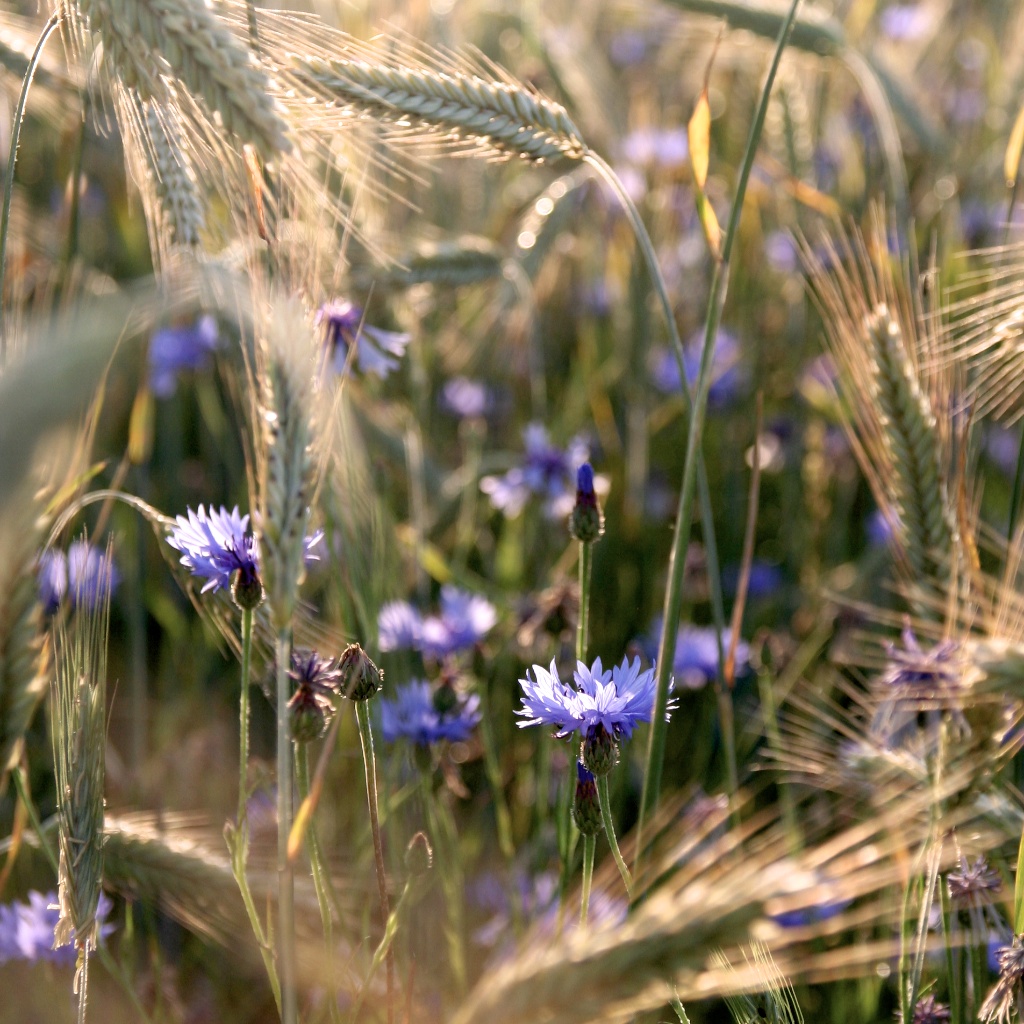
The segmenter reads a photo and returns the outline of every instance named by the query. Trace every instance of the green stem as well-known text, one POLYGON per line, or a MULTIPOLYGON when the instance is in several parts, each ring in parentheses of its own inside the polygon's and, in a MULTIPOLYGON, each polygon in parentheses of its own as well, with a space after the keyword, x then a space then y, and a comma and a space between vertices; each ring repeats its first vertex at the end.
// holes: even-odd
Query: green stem
MULTIPOLYGON (((306 839, 317 900, 323 928, 328 962, 330 969, 327 981, 329 1006, 331 1019, 336 1024, 340 1022, 337 994, 337 973, 334 967, 333 919, 329 900, 322 854, 315 823, 311 816, 306 832, 306 839)), ((300 805, 309 796, 310 778, 308 743, 295 744, 295 768, 297 788, 300 805)))
POLYGON ((77 1024, 86 1024, 86 1015, 88 980, 89 952, 89 946, 87 942, 81 948, 78 972, 75 982, 78 995, 78 1003, 77 1024))
POLYGON ((26 810, 32 827, 36 834, 40 845, 54 872, 55 877, 59 877, 59 866, 56 854, 46 839, 42 825, 28 789, 20 766, 16 764, 11 773, 18 796, 26 810))
POLYGON ((589 835, 584 837, 580 921, 581 926, 586 926, 588 918, 596 845, 596 836, 589 835))
POLYGON ((578 661, 585 662, 588 644, 589 610, 590 602, 589 598, 592 573, 592 543, 580 542, 578 563, 579 569, 579 616, 576 643, 576 657, 578 661))
POLYGON ((680 1024, 691 1024, 682 1003, 675 994, 670 1002, 679 1020, 680 1024))
POLYGON ((489 695, 484 687, 479 687, 481 702, 481 719, 480 726, 484 757, 485 768, 494 803, 499 848, 510 865, 515 855, 510 813, 503 786, 500 766, 491 726, 491 716, 489 712, 489 695))
MULTIPOLYGON (((779 765, 783 764, 783 743, 778 721, 777 707, 770 673, 765 668, 758 672, 759 692, 766 735, 771 749, 779 765)), ((801 849, 802 839, 790 785, 785 779, 783 772, 777 782, 783 819, 789 839, 790 853, 795 856, 801 849)))
POLYGON ((610 848, 626 889, 628 899, 632 901, 632 878, 620 851, 610 810, 608 776, 597 776, 597 790, 603 823, 610 848))
MULTIPOLYGON (((44 27, 31 57, 23 82, 11 129, 11 140, 4 187, 2 215, 0 215, 0 314, 3 313, 3 296, 6 277, 7 253, 7 245, 10 228, 10 214, 13 191, 14 175, 21 131, 29 90, 46 42, 61 21, 59 11, 51 15, 44 27)), ((0 321, 0 365, 4 362, 6 355, 6 333, 0 321)))
MULTIPOLYGON (((382 923, 386 929, 390 916, 390 903, 387 888, 387 880, 378 810, 376 769, 368 701, 355 701, 357 720, 364 762, 367 795, 382 923)), ((394 1023, 394 950, 388 950, 386 965, 387 1003, 387 1024, 394 1023)))
POLYGON ((676 522, 669 566, 669 582, 666 589, 662 632, 657 661, 657 684, 642 797, 637 828, 637 850, 640 857, 644 825, 658 804, 667 733, 666 712, 676 638, 675 626, 680 612, 686 553, 691 532, 690 517, 700 456, 700 447, 711 377, 714 348, 728 289, 730 260, 738 229, 747 188, 768 107, 771 91, 800 0, 793 0, 779 35, 774 55, 750 131, 723 243, 721 259, 715 265, 711 285, 697 386, 692 408, 676 522))
POLYGON ((96 951, 108 973, 118 984, 132 1004, 138 1021, 150 1024, 152 1019, 146 1011, 136 991, 131 979, 125 970, 122 964, 118 962, 103 944, 97 946, 96 951))
POLYGON ((384 935, 375 951, 366 975, 363 985, 354 1005, 351 1020, 355 1024, 360 1020, 360 1012, 372 979, 380 965, 390 953, 394 939, 397 934, 403 913, 409 903, 409 896, 412 890, 412 880, 406 882, 397 905, 390 915, 386 926, 384 935))
POLYGON ((241 655, 240 710, 239 771, 238 810, 236 820, 238 828, 242 828, 247 818, 248 778, 249 722, 249 698, 251 667, 252 625, 253 611, 245 608, 242 612, 241 633, 241 655))
POLYGON ((291 633, 288 627, 279 628, 276 640, 277 765, 277 797, 278 831, 277 856, 279 899, 278 951, 280 968, 282 1007, 282 1024, 297 1024, 294 882, 294 869, 288 857, 288 841, 293 819, 292 745, 288 712, 291 685, 288 674, 291 658, 291 633))

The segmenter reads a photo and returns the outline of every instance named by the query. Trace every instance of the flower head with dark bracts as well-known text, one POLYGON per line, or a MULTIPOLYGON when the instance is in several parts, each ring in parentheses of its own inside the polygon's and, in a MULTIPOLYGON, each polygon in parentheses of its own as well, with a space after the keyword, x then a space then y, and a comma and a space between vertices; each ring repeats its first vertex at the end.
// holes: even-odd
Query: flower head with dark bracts
POLYGON ((577 484, 576 499, 569 521, 570 534, 581 543, 592 543, 604 534, 604 517, 595 491, 593 470, 589 462, 585 462, 577 469, 577 484))
POLYGON ((420 746, 427 746, 445 740, 452 742, 463 742, 468 739, 473 729, 480 721, 480 698, 476 695, 457 695, 448 687, 442 687, 435 692, 428 681, 416 680, 408 684, 397 687, 393 699, 380 699, 381 726, 384 739, 389 743, 404 738, 420 746))
POLYGON ((366 324, 364 311, 360 306, 344 300, 336 300, 322 305, 316 315, 316 324, 324 326, 327 351, 327 363, 335 373, 343 374, 350 358, 350 350, 355 347, 355 359, 361 372, 385 379, 399 367, 401 358, 411 340, 411 334, 389 331, 366 324))
MULTIPOLYGON (((229 587, 239 607, 255 608, 263 599, 258 546, 254 535, 248 531, 249 515, 240 515, 237 505, 230 513, 223 505, 218 512, 200 505, 197 512, 187 509, 187 516, 176 516, 177 525, 171 532, 166 542, 181 553, 181 563, 195 576, 207 579, 201 593, 229 587)), ((315 561, 319 558, 315 550, 324 535, 318 531, 304 541, 306 561, 315 561)))
POLYGON ((597 658, 591 667, 579 661, 573 677, 574 687, 560 681, 554 660, 548 670, 538 665, 533 666, 534 678, 519 679, 523 693, 521 709, 515 713, 525 719, 518 726, 547 725, 555 727, 555 737, 565 737, 578 732, 583 742, 583 759, 587 768, 597 774, 605 774, 614 766, 619 742, 630 737, 639 722, 649 722, 653 713, 656 685, 654 669, 641 670, 639 657, 630 662, 627 658, 610 670, 604 670, 601 659, 597 658))
POLYGON ((947 881, 951 902, 956 909, 977 909, 991 904, 995 895, 1002 888, 1002 882, 998 872, 991 868, 984 856, 979 856, 972 864, 962 857, 960 870, 947 874, 947 881))
POLYGON ((402 601, 390 602, 381 607, 378 617, 379 644, 382 651, 407 649, 420 650, 425 655, 438 660, 471 648, 484 639, 497 622, 496 608, 482 596, 446 584, 441 591, 439 615, 423 617, 410 603, 402 601))
POLYGON ((1011 945, 1000 948, 997 954, 999 977, 979 1009, 978 1016, 980 1021, 1010 1024, 1020 1001, 1024 996, 1024 937, 1018 935, 1013 937, 1011 945))
POLYGON ((335 711, 335 701, 339 694, 339 681, 342 674, 333 659, 323 657, 313 650, 297 649, 292 652, 288 675, 296 684, 294 692, 288 703, 293 738, 299 742, 309 742, 322 735, 335 711))
MULTIPOLYGON (((917 1000, 909 1024, 945 1024, 951 1020, 951 1012, 949 1007, 938 1002, 932 994, 917 1000)), ((902 1024, 903 1018, 902 1014, 898 1012, 897 1019, 902 1024)))
POLYGON ((575 487, 577 469, 588 457, 588 446, 582 437, 575 437, 564 450, 552 445, 542 424, 529 424, 523 433, 525 452, 522 464, 514 467, 502 476, 488 476, 481 479, 481 488, 490 498, 492 505, 509 517, 516 517, 534 494, 544 499, 546 514, 552 518, 567 516, 571 510, 575 487))
POLYGON ((186 370, 203 370, 208 367, 219 343, 217 324, 213 316, 205 315, 191 325, 162 328, 154 333, 149 345, 149 384, 153 394, 160 398, 169 397, 175 392, 179 375, 186 370))

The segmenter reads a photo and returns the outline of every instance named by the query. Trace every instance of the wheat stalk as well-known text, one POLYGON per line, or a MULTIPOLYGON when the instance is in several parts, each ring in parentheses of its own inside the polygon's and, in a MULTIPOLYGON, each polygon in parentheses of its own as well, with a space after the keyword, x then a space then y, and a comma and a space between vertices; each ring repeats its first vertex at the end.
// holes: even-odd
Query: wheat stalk
POLYGON ((412 124, 428 132, 452 138, 470 140, 500 154, 517 154, 528 160, 582 159, 589 150, 564 108, 519 84, 485 79, 469 73, 392 65, 379 61, 292 56, 292 67, 299 77, 347 111, 386 122, 412 124))
POLYGON ((196 97, 201 97, 210 112, 219 116, 224 128, 269 157, 290 150, 285 124, 276 111, 268 73, 256 63, 248 49, 201 0, 78 0, 90 29, 100 36, 109 67, 124 85, 136 89, 143 99, 167 100, 167 82, 179 81, 196 97))

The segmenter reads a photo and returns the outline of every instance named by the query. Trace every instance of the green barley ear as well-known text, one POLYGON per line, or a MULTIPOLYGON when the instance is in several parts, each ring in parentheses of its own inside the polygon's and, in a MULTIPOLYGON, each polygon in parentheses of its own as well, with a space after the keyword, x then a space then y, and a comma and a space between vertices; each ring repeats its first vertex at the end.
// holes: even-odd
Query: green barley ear
POLYGON ((280 302, 269 319, 261 352, 264 362, 258 412, 260 429, 259 492, 257 531, 269 613, 278 630, 291 621, 304 568, 304 544, 313 495, 315 464, 312 448, 311 410, 313 403, 313 344, 308 327, 297 308, 280 302))
POLYGON ((60 621, 55 638, 56 676, 52 692, 53 745, 57 787, 60 915, 54 936, 57 947, 71 941, 72 928, 78 948, 95 946, 98 935, 96 914, 103 873, 104 784, 107 651, 109 627, 109 575, 112 565, 112 551, 108 543, 104 563, 108 584, 98 583, 93 596, 83 592, 76 599, 76 614, 68 621, 60 621))
POLYGON ((865 325, 865 332, 875 359, 875 391, 892 473, 888 486, 899 521, 900 536, 915 579, 919 581, 948 576, 952 561, 956 528, 945 481, 936 420, 929 398, 922 389, 908 354, 900 326, 882 303, 870 315, 865 325))

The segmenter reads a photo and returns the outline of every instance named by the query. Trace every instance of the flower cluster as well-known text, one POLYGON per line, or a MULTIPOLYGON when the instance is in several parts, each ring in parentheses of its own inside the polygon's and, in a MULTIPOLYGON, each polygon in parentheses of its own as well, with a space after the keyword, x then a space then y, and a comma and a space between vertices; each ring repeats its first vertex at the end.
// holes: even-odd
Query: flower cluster
POLYGON ((67 594, 73 604, 91 608, 114 591, 121 581, 120 572, 103 551, 83 540, 70 545, 66 555, 59 550, 47 549, 40 555, 37 565, 37 580, 40 602, 47 613, 54 613, 67 594))
POLYGON ((479 695, 458 695, 451 686, 444 685, 436 690, 425 680, 417 680, 396 688, 394 699, 380 699, 381 728, 385 740, 390 743, 405 738, 420 746, 426 746, 445 740, 452 742, 464 742, 481 719, 479 695))
POLYGON ((205 315, 191 325, 162 328, 154 333, 149 345, 149 385, 154 395, 160 398, 168 397, 175 393, 179 375, 186 370, 198 371, 207 369, 219 344, 217 323, 213 316, 205 315))
POLYGON ((567 516, 572 508, 575 495, 577 468, 589 458, 588 446, 582 437, 575 437, 564 451, 550 442, 546 429, 541 424, 529 424, 523 433, 525 452, 522 464, 514 467, 502 476, 486 476, 481 481, 481 490, 489 496, 492 506, 510 517, 515 517, 522 511, 531 497, 535 495, 545 499, 545 513, 552 518, 567 516))
MULTIPOLYGON (((59 916, 58 898, 55 892, 44 894, 30 890, 27 903, 18 902, 0 905, 0 964, 13 960, 44 961, 66 966, 74 966, 77 955, 73 933, 71 943, 54 949, 55 930, 59 916)), ((113 926, 103 923, 112 909, 112 900, 101 892, 96 913, 100 926, 101 939, 113 931, 113 926)))
MULTIPOLYGON (((700 689, 716 678, 718 671, 718 645, 715 628, 684 625, 677 630, 675 653, 673 660, 673 674, 677 682, 685 688, 693 690, 700 689)), ((660 644, 662 627, 660 619, 655 622, 648 635, 641 642, 641 647, 650 658, 654 659, 660 644)), ((740 676, 746 673, 749 667, 749 645, 740 639, 736 644, 735 659, 735 675, 740 676)), ((728 653, 732 638, 731 630, 724 629, 721 638, 723 652, 728 653)))
POLYGON ((382 651, 409 649, 421 651, 424 655, 440 660, 445 657, 471 648, 483 639, 497 622, 496 608, 483 597, 446 584, 441 590, 439 615, 423 617, 412 605, 404 601, 390 602, 381 607, 378 617, 379 645, 382 651))
POLYGON ((361 307, 346 300, 337 300, 323 304, 317 313, 315 323, 324 327, 327 363, 336 374, 343 374, 350 359, 350 350, 355 348, 355 359, 361 372, 385 379, 399 367, 401 358, 411 340, 411 334, 389 331, 365 324, 365 312, 361 307))
MULTIPOLYGON (((262 598, 262 585, 260 581, 258 544, 252 533, 248 531, 249 515, 240 515, 237 505, 230 513, 223 505, 218 512, 200 505, 197 512, 187 509, 187 516, 176 516, 177 525, 168 536, 167 543, 181 553, 181 563, 195 576, 207 579, 201 592, 232 588, 237 595, 258 593, 250 606, 255 606, 262 598)), ((319 560, 315 549, 323 538, 323 531, 318 531, 304 540, 306 562, 319 560)))
MULTIPOLYGON (((721 408, 739 397, 747 382, 747 375, 742 363, 742 351, 738 340, 723 329, 717 333, 711 367, 711 382, 708 394, 708 404, 710 409, 721 408)), ((663 349, 655 358, 652 373, 653 384, 663 393, 672 394, 683 390, 676 353, 669 349, 663 349)), ((687 382, 690 387, 695 387, 698 378, 703 344, 703 333, 698 333, 691 337, 684 347, 683 364, 687 382)))

